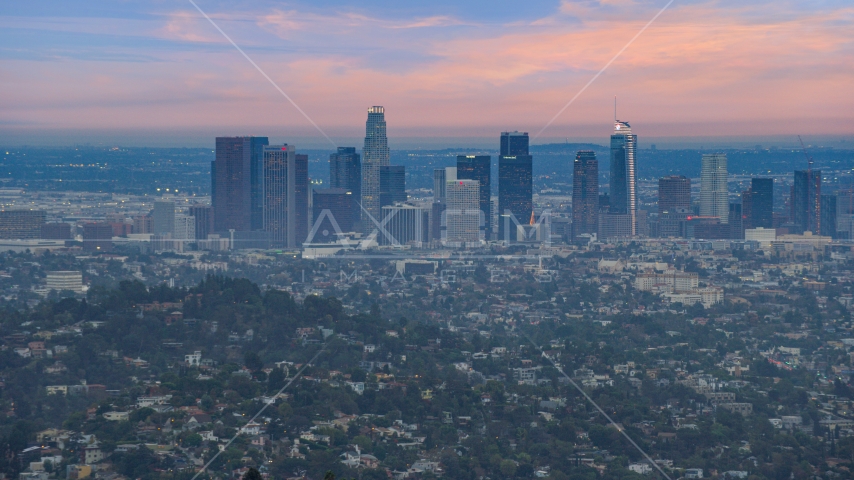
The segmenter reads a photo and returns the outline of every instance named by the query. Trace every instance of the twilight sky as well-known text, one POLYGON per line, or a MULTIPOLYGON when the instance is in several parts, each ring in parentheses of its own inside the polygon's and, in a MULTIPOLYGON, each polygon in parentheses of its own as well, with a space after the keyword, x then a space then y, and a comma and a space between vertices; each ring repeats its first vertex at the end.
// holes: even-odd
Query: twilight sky
MULTIPOLYGON (((367 106, 385 105, 390 136, 494 137, 499 130, 538 131, 666 4, 666 0, 514 1, 301 0, 289 2, 262 0, 195 0, 333 140, 362 136, 367 106)), ((34 0, 0 4, 0 126, 7 141, 10 133, 71 130, 160 131, 196 130, 218 134, 320 135, 186 0, 34 0)), ((543 138, 606 136, 610 130, 614 94, 619 98, 619 118, 629 120, 638 134, 651 136, 814 135, 852 135, 854 98, 854 5, 848 0, 801 1, 677 0, 543 133, 543 138)))

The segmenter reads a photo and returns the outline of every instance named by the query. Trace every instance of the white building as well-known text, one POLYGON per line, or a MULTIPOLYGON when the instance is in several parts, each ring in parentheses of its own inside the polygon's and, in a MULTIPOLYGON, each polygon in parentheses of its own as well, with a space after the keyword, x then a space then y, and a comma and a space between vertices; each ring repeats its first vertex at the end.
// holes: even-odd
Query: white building
POLYGON ((68 290, 77 293, 84 293, 82 277, 82 272, 76 271, 52 271, 47 273, 46 284, 46 288, 48 291, 52 290, 59 291, 68 290))
POLYGON ((700 203, 700 216, 716 217, 720 218, 720 223, 728 224, 729 204, 727 182, 727 158, 725 154, 703 154, 702 159, 700 203))
POLYGON ((772 242, 776 241, 776 230, 772 228, 765 229, 767 228, 758 227, 760 228, 749 229, 745 229, 745 240, 751 240, 759 242, 760 246, 763 250, 770 250, 772 242))
POLYGON ((446 242, 453 245, 466 246, 476 246, 481 243, 480 228, 482 221, 480 207, 480 182, 476 180, 455 180, 446 182, 446 199, 447 203, 446 216, 446 242))
POLYGON ((629 470, 639 474, 646 475, 652 473, 652 469, 648 463, 633 463, 628 466, 629 470))
POLYGON ((174 231, 173 238, 176 240, 195 240, 195 217, 187 215, 179 214, 174 217, 174 231))
POLYGON ((196 351, 192 354, 185 355, 185 361, 186 365, 191 366, 200 366, 202 355, 201 351, 196 351))

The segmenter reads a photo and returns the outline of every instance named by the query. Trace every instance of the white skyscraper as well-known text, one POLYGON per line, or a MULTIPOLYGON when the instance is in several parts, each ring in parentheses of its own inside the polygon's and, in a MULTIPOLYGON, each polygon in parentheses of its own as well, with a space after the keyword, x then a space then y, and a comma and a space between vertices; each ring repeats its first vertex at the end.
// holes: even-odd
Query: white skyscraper
POLYGON ((389 151, 386 130, 386 124, 383 106, 374 106, 368 109, 368 117, 366 123, 366 134, 362 156, 362 186, 361 190, 362 216, 363 227, 366 233, 372 232, 375 228, 370 216, 377 222, 382 221, 382 213, 380 199, 380 167, 389 165, 389 151))
POLYGON ((726 224, 729 219, 729 205, 727 181, 727 158, 725 154, 703 154, 702 159, 700 203, 700 216, 720 217, 720 222, 726 224))
POLYGON ((481 231, 480 186, 480 182, 476 180, 448 180, 446 184, 446 199, 447 203, 446 216, 446 241, 452 245, 469 246, 479 245, 481 240, 481 231))

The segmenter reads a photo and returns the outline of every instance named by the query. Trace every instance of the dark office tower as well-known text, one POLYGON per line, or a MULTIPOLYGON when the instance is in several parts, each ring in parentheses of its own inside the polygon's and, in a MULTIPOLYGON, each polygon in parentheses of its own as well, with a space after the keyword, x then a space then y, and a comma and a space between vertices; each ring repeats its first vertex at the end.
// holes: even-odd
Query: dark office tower
POLYGON ((195 239, 206 239, 209 234, 213 233, 213 208, 206 205, 193 205, 189 207, 189 215, 194 218, 195 234, 195 239))
POLYGON ((499 156, 499 190, 498 194, 499 212, 499 240, 514 242, 518 239, 517 233, 519 225, 528 225, 533 215, 532 188, 532 157, 528 155, 516 155, 514 156, 499 156))
POLYGON ((665 177, 659 179, 658 200, 658 214, 673 213, 682 210, 691 208, 691 182, 689 178, 682 176, 673 175, 665 177))
POLYGON ((338 147, 337 152, 330 155, 330 188, 335 189, 344 189, 348 191, 357 198, 361 198, 361 157, 356 151, 355 147, 338 147))
POLYGON ((820 216, 821 214, 820 231, 820 235, 836 238, 837 236, 837 195, 821 195, 820 200, 820 216))
POLYGON ((371 233, 375 229, 374 222, 381 221, 382 207, 380 200, 380 167, 389 165, 389 151, 386 130, 386 124, 383 106, 374 106, 368 109, 368 117, 366 123, 366 133, 363 151, 361 199, 362 209, 361 207, 362 227, 366 233, 371 233))
POLYGON ((242 232, 263 229, 263 147, 269 144, 267 137, 216 137, 216 159, 212 171, 215 176, 213 185, 214 227, 217 232, 226 232, 233 230, 242 232))
POLYGON ((392 205, 399 202, 405 202, 407 199, 405 188, 405 166, 394 166, 386 165, 380 167, 380 203, 381 207, 392 205))
POLYGON ((616 121, 610 143, 611 157, 609 186, 610 184, 610 214, 629 215, 631 235, 637 235, 637 223, 636 212, 637 208, 636 177, 636 157, 637 135, 632 134, 629 122, 616 121))
POLYGON ((291 145, 264 146, 263 155, 264 200, 263 207, 264 230, 269 234, 271 245, 275 248, 295 248, 300 246, 307 236, 308 230, 308 156, 295 154, 295 147, 291 145))
POLYGON ((477 180, 479 183, 479 208, 482 213, 482 222, 484 233, 484 238, 489 240, 491 232, 490 226, 491 222, 491 156, 465 156, 461 155, 457 157, 457 179, 462 180, 477 180))
POLYGON ((793 222, 798 233, 809 232, 819 234, 821 230, 821 170, 803 170, 794 172, 794 184, 792 188, 791 211, 793 222))
POLYGON ((773 191, 774 183, 772 178, 751 178, 750 199, 751 199, 750 224, 752 228, 773 228, 773 191))
POLYGON ((46 239, 63 240, 68 240, 72 239, 71 230, 71 224, 61 222, 59 223, 46 223, 42 225, 40 238, 46 239))
POLYGON ((356 198, 351 192, 343 188, 331 188, 329 189, 316 189, 313 193, 313 221, 308 238, 309 243, 326 243, 338 240, 336 234, 349 232, 353 231, 355 216, 355 212, 353 208, 356 198))
POLYGON ((744 239, 743 205, 739 203, 729 203, 728 223, 729 227, 729 239, 744 239))
POLYGON ((500 138, 500 150, 499 155, 504 156, 510 156, 529 155, 529 136, 527 132, 521 132, 515 131, 513 132, 502 132, 500 138))
POLYGON ((93 252, 104 252, 111 251, 113 246, 112 242, 113 232, 112 226, 108 223, 92 222, 83 225, 83 250, 93 252))
POLYGON ((41 210, 5 210, 0 212, 0 238, 5 239, 36 239, 40 237, 42 227, 45 223, 46 215, 45 211, 41 210))
POLYGON ((598 232, 599 201, 598 168, 598 162, 594 151, 579 151, 576 156, 573 168, 572 219, 572 236, 577 237, 582 234, 594 234, 598 232))

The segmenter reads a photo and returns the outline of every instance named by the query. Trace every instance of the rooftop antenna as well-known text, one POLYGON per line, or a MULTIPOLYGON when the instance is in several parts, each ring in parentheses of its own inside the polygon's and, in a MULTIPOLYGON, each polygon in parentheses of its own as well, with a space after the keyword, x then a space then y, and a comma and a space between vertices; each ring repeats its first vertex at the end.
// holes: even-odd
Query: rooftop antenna
POLYGON ((617 97, 615 94, 614 99, 614 121, 616 124, 617 120, 617 97))

